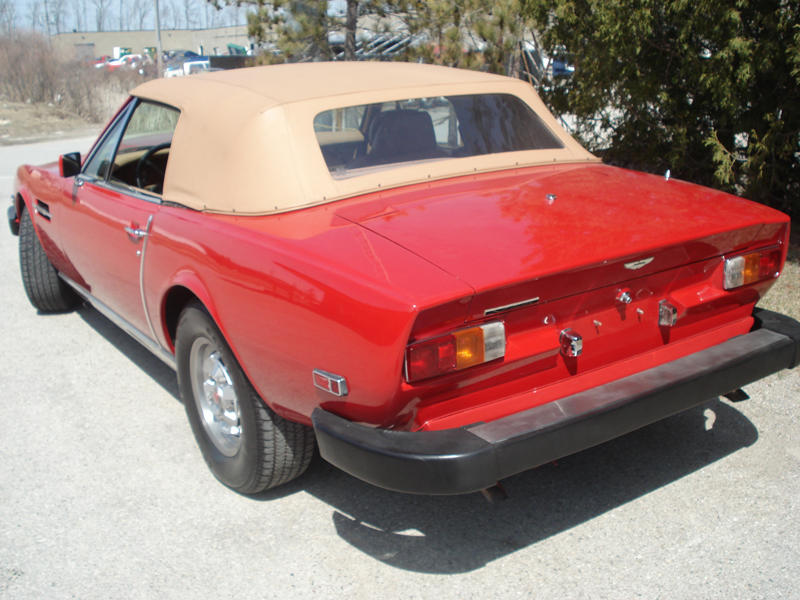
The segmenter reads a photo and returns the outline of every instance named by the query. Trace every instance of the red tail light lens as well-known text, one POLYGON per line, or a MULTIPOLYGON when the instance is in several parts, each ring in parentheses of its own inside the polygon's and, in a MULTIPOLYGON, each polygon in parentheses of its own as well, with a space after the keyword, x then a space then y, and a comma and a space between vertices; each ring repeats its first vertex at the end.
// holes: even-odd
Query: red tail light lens
POLYGON ((406 370, 408 382, 427 378, 446 373, 456 371, 456 365, 455 336, 446 336, 445 337, 413 345, 408 347, 406 357, 406 370))
POLYGON ((762 254, 760 258, 759 271, 759 279, 764 279, 778 275, 779 273, 781 254, 780 250, 776 249, 766 254, 762 254))
POLYGON ((413 382, 461 370, 502 357, 505 353, 505 329, 502 323, 496 322, 457 331, 447 335, 409 345, 406 351, 405 371, 407 382, 413 382))

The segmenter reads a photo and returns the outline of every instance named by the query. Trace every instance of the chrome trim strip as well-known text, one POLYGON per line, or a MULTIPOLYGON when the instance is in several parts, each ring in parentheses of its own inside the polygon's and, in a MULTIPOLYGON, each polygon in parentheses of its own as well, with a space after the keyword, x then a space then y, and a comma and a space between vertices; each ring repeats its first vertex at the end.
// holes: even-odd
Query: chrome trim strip
POLYGON ((537 303, 540 298, 536 297, 530 299, 511 304, 493 308, 484 311, 484 316, 492 315, 501 312, 514 309, 519 308, 537 303))
MULTIPOLYGON (((145 295, 144 282, 144 269, 145 259, 151 225, 155 214, 150 214, 145 228, 143 234, 144 239, 141 252, 140 261, 140 267, 139 280, 141 299, 146 320, 153 340, 158 340, 148 311, 145 295)), ((157 345, 161 348, 160 344, 157 345)))
POLYGON ((84 170, 94 158, 101 147, 108 141, 113 144, 113 154, 115 157, 120 139, 122 134, 127 127, 127 123, 134 106, 139 102, 134 98, 128 103, 105 129, 92 146, 89 151, 81 166, 81 175, 84 175, 84 170), (110 140, 112 135, 117 135, 117 140, 110 140), (115 128, 119 125, 119 130, 115 132, 115 128))
POLYGON ((117 182, 110 182, 105 182, 102 186, 115 192, 124 194, 141 200, 156 204, 162 204, 162 199, 160 196, 153 194, 141 189, 117 182))
POLYGON ((47 220, 51 220, 51 215, 46 205, 39 200, 37 200, 37 204, 34 207, 34 211, 39 214, 47 220))
POLYGON ((93 296, 78 284, 60 272, 59 276, 95 308, 101 313, 165 363, 174 370, 176 370, 176 361, 174 356, 162 348, 156 343, 120 316, 106 305, 93 296))
POLYGON ((154 204, 162 204, 162 198, 156 195, 152 195, 145 191, 122 183, 106 181, 83 174, 79 174, 76 180, 76 184, 81 186, 85 183, 89 183, 96 187, 118 193, 154 204))

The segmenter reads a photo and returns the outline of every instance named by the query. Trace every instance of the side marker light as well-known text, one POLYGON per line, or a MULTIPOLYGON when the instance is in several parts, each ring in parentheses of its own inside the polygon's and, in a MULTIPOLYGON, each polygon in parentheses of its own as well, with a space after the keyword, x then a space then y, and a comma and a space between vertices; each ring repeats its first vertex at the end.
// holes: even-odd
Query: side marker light
POLYGON ((318 369, 313 369, 313 382, 316 387, 339 397, 346 396, 349 392, 346 380, 344 377, 323 371, 318 369))

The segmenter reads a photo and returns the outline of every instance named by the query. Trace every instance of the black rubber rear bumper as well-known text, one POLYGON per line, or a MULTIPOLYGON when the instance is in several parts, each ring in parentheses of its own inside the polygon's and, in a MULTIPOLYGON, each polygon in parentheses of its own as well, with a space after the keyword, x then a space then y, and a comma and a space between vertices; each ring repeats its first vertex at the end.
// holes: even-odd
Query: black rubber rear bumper
POLYGON ((711 348, 581 393, 490 422, 464 428, 427 432, 395 432, 355 424, 322 409, 315 409, 312 418, 321 453, 326 460, 352 475, 377 486, 396 491, 421 494, 461 494, 489 488, 499 480, 607 441, 737 389, 781 370, 795 367, 800 357, 800 323, 788 317, 768 311, 756 310, 754 331, 711 348))

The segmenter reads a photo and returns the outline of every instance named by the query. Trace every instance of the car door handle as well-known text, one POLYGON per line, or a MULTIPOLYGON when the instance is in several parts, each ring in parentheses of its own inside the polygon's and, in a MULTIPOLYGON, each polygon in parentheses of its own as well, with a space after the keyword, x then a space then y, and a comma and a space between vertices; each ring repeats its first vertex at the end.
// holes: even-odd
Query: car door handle
POLYGON ((124 230, 127 234, 138 239, 144 238, 147 234, 146 230, 139 229, 126 226, 124 230))

